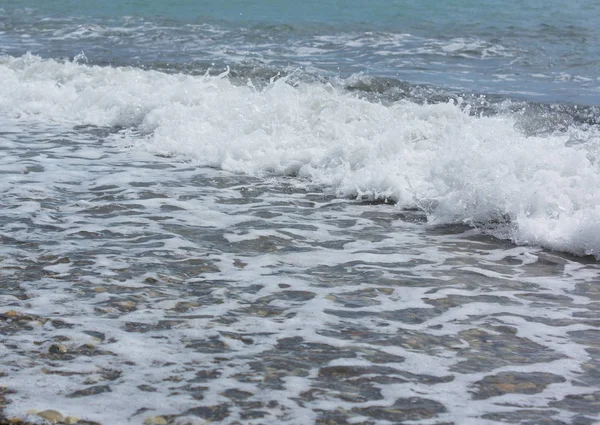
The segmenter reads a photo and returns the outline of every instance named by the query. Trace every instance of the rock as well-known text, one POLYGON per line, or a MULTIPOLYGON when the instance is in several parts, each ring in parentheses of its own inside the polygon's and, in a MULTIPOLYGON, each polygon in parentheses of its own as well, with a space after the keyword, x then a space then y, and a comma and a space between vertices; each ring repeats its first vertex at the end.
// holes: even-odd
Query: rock
POLYGON ((36 413, 36 415, 42 418, 47 420, 52 423, 57 423, 63 421, 64 417, 60 412, 53 410, 45 410, 40 412, 36 413))
POLYGON ((242 261, 236 258, 235 260, 234 258, 233 265, 236 267, 242 269, 249 264, 247 263, 242 261))
POLYGON ((497 383, 495 387, 503 393, 511 393, 515 392, 516 386, 515 384, 509 383, 497 383))
POLYGON ((66 346, 61 344, 52 344, 49 348, 49 353, 56 354, 63 354, 67 352, 68 350, 66 346))
POLYGON ((222 405, 208 406, 202 406, 190 409, 186 413, 186 414, 199 417, 204 419, 208 421, 213 421, 215 422, 222 421, 229 416, 229 406, 226 404, 220 404, 222 405))
POLYGON ((118 309, 119 311, 124 312, 128 312, 135 311, 137 308, 137 304, 133 301, 129 300, 125 300, 123 301, 117 301, 113 303, 114 307, 118 309))
POLYGON ((180 312, 185 312, 189 310, 190 309, 195 308, 200 306, 200 304, 196 302, 183 301, 177 303, 173 310, 180 312))
POLYGON ((486 376, 481 380, 474 383, 473 398, 476 400, 516 393, 527 394, 535 394, 544 391, 547 386, 551 384, 565 382, 565 378, 561 376, 549 373, 541 372, 533 372, 529 373, 521 372, 501 372, 495 375, 486 376))
POLYGON ((222 394, 231 399, 238 400, 242 400, 252 396, 253 394, 249 392, 234 388, 232 388, 224 391, 222 394))
POLYGON ((66 322, 60 319, 53 319, 55 320, 51 320, 51 322, 52 326, 58 329, 62 329, 67 328, 69 329, 74 327, 74 325, 66 322))
POLYGON ((436 401, 418 397, 412 397, 399 399, 391 406, 373 406, 358 408, 353 408, 352 412, 380 420, 384 420, 398 423, 410 420, 415 421, 434 417, 442 413, 446 412, 446 408, 440 403, 436 401))
POLYGON ((154 417, 150 417, 146 419, 145 418, 144 424, 149 425, 167 425, 168 423, 166 419, 164 417, 160 416, 156 416, 154 417))
POLYGON ((111 392, 110 386, 106 385, 96 385, 98 386, 93 386, 85 389, 76 391, 65 396, 68 398, 74 398, 83 397, 87 396, 94 395, 106 392, 111 392))
POLYGON ((386 295, 391 295, 394 291, 394 289, 393 288, 385 287, 378 287, 380 288, 375 288, 376 290, 377 291, 386 295))
POLYGON ((67 257, 63 257, 56 260, 56 261, 52 263, 52 265, 65 264, 71 263, 71 260, 67 257))

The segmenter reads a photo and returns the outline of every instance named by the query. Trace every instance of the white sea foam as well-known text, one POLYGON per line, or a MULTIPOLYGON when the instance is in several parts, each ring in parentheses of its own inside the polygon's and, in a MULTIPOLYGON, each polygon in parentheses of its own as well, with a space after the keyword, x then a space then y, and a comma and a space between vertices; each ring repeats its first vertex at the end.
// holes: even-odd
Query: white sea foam
POLYGON ((179 155, 200 164, 252 175, 282 174, 298 176, 298 182, 321 186, 343 197, 374 198, 386 197, 397 201, 399 208, 422 208, 431 223, 464 223, 484 227, 495 234, 522 244, 535 244, 579 254, 600 255, 600 194, 594 189, 600 186, 598 155, 600 136, 598 129, 572 127, 563 132, 540 136, 526 136, 515 126, 516 116, 478 117, 469 113, 469 105, 453 102, 442 104, 420 105, 405 101, 388 106, 363 100, 331 85, 301 83, 294 87, 281 78, 262 90, 232 84, 225 74, 220 77, 173 75, 131 68, 97 67, 46 60, 28 55, 18 58, 0 57, 0 112, 13 117, 20 116, 63 125, 84 124, 103 126, 121 126, 137 130, 126 137, 126 143, 151 152, 179 155))
MULTIPOLYGON (((404 421, 379 419, 367 408, 382 409, 410 396, 443 405, 445 410, 427 420, 427 408, 415 423, 498 423, 481 417, 485 413, 541 408, 569 423, 577 413, 551 405, 565 397, 593 392, 593 373, 581 373, 588 367, 587 338, 569 335, 571 331, 594 330, 595 294, 574 293, 579 283, 597 281, 598 266, 573 262, 535 247, 517 247, 484 238, 475 230, 444 235, 422 225, 398 220, 391 205, 363 205, 314 193, 282 190, 287 178, 253 179, 153 155, 130 146, 135 136, 86 128, 75 131, 68 124, 81 121, 56 114, 53 119, 61 125, 25 126, 25 120, 6 120, 7 155, 1 161, 34 168, 27 175, 12 167, 3 191, 4 217, 15 229, 2 228, 0 278, 17 282, 28 298, 4 296, 0 308, 6 331, 0 345, 6 354, 0 363, 1 383, 12 391, 5 415, 23 418, 30 409, 51 409, 100 423, 148 423, 159 414, 178 424, 203 423, 208 411, 228 411, 227 417, 213 422, 258 424, 309 423, 348 411, 349 422, 367 420, 380 424, 404 421), (495 393, 493 384, 480 391, 480 381, 500 373, 523 374, 547 373, 552 384, 537 386, 535 394, 495 393), (333 366, 356 372, 357 376, 326 375, 333 366), (63 344, 66 355, 51 354, 53 344, 63 344), (117 145, 118 137, 126 137, 129 148, 117 145), (235 391, 245 391, 244 400, 234 400, 235 391), (247 419, 257 408, 263 417, 247 419), (582 378, 590 378, 589 386, 578 385, 582 378), (274 246, 259 246, 262 239, 274 246)), ((227 93, 239 90, 224 80, 207 79, 227 93)), ((158 142, 156 130, 147 129, 147 145, 158 142)), ((356 102, 368 111, 371 104, 339 94, 352 105, 356 102)), ((280 90, 314 90, 312 86, 298 89, 282 86, 280 90)), ((48 117, 38 113, 28 123, 48 117)), ((265 173, 259 166, 249 173, 265 173)))

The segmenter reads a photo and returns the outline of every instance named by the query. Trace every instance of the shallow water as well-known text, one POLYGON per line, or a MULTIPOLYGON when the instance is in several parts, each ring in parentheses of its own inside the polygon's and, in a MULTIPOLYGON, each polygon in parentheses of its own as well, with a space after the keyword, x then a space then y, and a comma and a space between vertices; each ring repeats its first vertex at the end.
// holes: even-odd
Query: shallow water
POLYGON ((87 424, 391 424, 592 424, 600 421, 600 265, 600 113, 598 5, 593 1, 556 2, 369 2, 307 2, 293 7, 265 2, 103 2, 0 2, 0 418, 87 424))
POLYGON ((201 419, 230 423, 392 423, 414 420, 420 423, 593 423, 599 416, 598 325, 600 269, 594 259, 570 257, 533 247, 515 246, 461 225, 426 225, 423 213, 384 203, 361 203, 309 189, 290 177, 254 178, 131 150, 116 130, 87 126, 68 131, 31 124, 25 134, 19 122, 5 123, 0 145, 3 152, 2 277, 2 382, 11 392, 5 415, 23 417, 25 411, 49 409, 99 423, 141 423, 158 415, 174 423, 203 423, 201 419))

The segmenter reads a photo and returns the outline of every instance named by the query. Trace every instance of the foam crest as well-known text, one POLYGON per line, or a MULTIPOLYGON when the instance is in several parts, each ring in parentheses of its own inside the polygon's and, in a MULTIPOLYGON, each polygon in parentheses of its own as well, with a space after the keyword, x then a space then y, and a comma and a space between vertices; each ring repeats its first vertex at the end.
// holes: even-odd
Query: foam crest
POLYGON ((403 101, 388 106, 361 99, 331 84, 313 83, 290 84, 282 78, 260 91, 250 84, 234 85, 227 77, 176 75, 130 68, 96 67, 46 60, 29 55, 20 58, 4 57, 0 59, 0 111, 67 124, 129 127, 136 130, 127 142, 156 153, 180 155, 201 164, 241 173, 262 176, 271 174, 297 176, 299 184, 315 184, 332 190, 339 196, 366 199, 387 198, 398 202, 399 208, 423 208, 431 223, 465 223, 486 228, 494 234, 522 244, 537 244, 574 253, 600 255, 600 196, 592 189, 600 186, 600 172, 596 155, 600 141, 597 127, 579 128, 572 126, 560 133, 529 137, 519 130, 514 115, 483 117, 470 115, 468 106, 458 102, 424 105, 403 101))

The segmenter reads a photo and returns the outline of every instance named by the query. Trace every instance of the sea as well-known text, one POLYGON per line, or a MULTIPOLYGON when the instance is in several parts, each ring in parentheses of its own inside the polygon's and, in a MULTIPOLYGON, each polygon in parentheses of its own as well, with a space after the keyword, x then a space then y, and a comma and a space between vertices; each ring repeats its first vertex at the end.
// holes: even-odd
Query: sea
POLYGON ((0 0, 0 423, 108 425, 288 424, 293 425, 471 424, 600 424, 600 0, 560 0, 306 0, 299 2, 264 0, 0 0))

